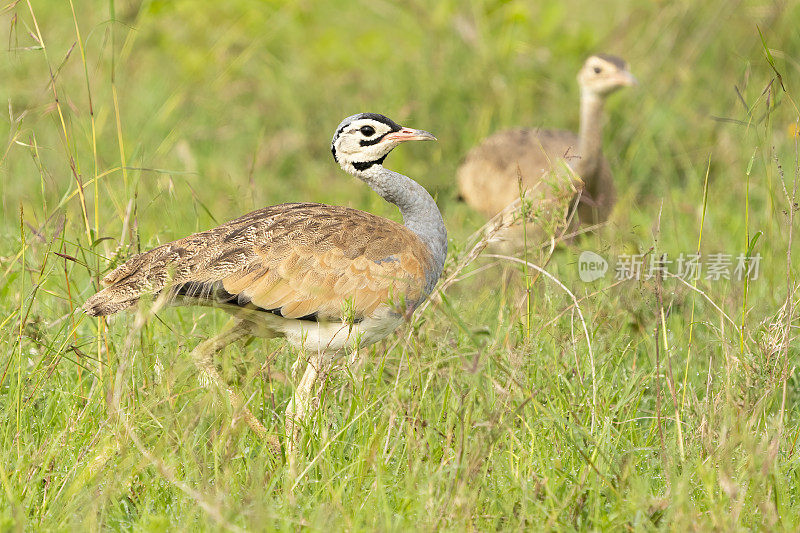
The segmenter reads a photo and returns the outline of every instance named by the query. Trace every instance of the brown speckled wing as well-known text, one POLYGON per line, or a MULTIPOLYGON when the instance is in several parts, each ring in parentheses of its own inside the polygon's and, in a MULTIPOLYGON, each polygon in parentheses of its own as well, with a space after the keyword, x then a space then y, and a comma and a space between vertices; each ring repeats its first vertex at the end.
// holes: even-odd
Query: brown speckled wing
POLYGON ((214 229, 189 236, 135 256, 105 277, 103 283, 107 287, 88 300, 83 308, 89 315, 106 315, 133 306, 142 294, 155 293, 168 289, 198 303, 224 302, 266 310, 288 318, 311 317, 322 320, 339 320, 346 304, 357 319, 370 315, 380 304, 389 301, 417 301, 422 295, 426 270, 431 268, 431 253, 417 236, 400 224, 368 213, 344 207, 304 203, 271 206, 255 211, 214 229))

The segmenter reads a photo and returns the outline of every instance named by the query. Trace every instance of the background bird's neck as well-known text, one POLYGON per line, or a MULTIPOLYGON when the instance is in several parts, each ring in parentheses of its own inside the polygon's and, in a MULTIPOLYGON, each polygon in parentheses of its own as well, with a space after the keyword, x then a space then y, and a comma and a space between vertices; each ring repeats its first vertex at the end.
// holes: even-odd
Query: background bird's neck
POLYGON ((580 106, 579 153, 580 159, 576 167, 576 173, 585 178, 589 178, 598 170, 602 155, 602 121, 603 99, 595 94, 588 92, 582 92, 580 106))
POLYGON ((426 294, 431 291, 443 268, 447 247, 447 233, 442 216, 436 203, 427 190, 412 179, 396 172, 386 169, 382 165, 376 164, 365 170, 352 172, 355 176, 367 183, 372 189, 389 202, 397 205, 401 213, 405 226, 417 235, 428 247, 432 254, 434 266, 433 271, 428 274, 428 281, 426 285, 426 294))

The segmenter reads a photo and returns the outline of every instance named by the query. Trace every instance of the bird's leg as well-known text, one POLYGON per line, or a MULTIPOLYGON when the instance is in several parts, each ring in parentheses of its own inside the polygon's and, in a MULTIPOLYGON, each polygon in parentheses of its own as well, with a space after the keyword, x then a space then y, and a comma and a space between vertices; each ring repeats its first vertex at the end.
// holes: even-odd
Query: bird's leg
POLYGON ((281 447, 277 436, 269 434, 261 422, 252 414, 243 398, 233 387, 226 383, 214 365, 214 356, 225 347, 241 339, 252 335, 251 326, 243 320, 232 318, 223 328, 219 334, 200 343, 191 353, 193 359, 200 372, 221 390, 226 393, 235 413, 240 414, 250 428, 266 441, 272 453, 280 453, 281 447))
POLYGON ((294 471, 294 467, 297 457, 297 447, 302 424, 307 421, 310 413, 313 409, 313 389, 325 362, 324 353, 320 351, 309 357, 304 374, 300 382, 296 387, 293 398, 287 407, 285 416, 286 436, 286 451, 290 466, 290 470, 294 471))

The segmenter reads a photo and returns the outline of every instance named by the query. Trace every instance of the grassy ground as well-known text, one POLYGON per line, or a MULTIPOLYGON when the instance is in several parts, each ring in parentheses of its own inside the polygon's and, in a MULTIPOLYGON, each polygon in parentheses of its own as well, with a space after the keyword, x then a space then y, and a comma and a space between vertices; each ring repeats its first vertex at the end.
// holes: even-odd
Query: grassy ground
MULTIPOLYGON (((12 2, 2 10, 4 51, 0 69, 0 99, 8 108, 0 165, 0 529, 314 529, 797 530, 800 526, 798 283, 795 189, 800 169, 796 136, 800 95, 800 3, 783 1, 634 2, 610 0, 590 9, 582 2, 475 1, 179 2, 12 2), (104 272, 133 252, 215 225, 259 206, 296 199, 351 205, 397 219, 396 210, 339 170, 330 157, 329 140, 340 119, 358 111, 376 111, 439 136, 439 145, 404 146, 391 155, 388 166, 415 177, 437 196, 452 237, 446 276, 466 267, 438 299, 394 335, 327 380, 322 409, 305 435, 302 473, 295 482, 250 431, 232 425, 224 398, 203 391, 185 354, 226 320, 216 310, 168 309, 138 328, 133 313, 99 324, 76 311, 104 272), (605 148, 622 194, 608 226, 548 255, 528 253, 554 280, 513 263, 484 257, 468 262, 470 237, 485 221, 455 198, 454 171, 466 150, 495 129, 517 125, 577 128, 576 71, 592 50, 624 55, 642 84, 609 101, 605 148), (695 253, 761 254, 758 279, 615 281, 613 259, 622 254, 695 253), (578 255, 588 248, 613 261, 607 277, 587 284, 578 278, 578 255)), ((257 341, 227 350, 223 367, 267 425, 276 428, 292 390, 288 376, 295 354, 280 341, 257 341)))

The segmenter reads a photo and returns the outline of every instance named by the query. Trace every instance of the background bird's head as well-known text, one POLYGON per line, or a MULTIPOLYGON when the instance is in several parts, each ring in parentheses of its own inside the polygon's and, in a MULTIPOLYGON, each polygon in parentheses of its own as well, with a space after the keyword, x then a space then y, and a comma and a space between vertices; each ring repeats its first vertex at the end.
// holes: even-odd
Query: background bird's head
POLYGON ((629 72, 627 62, 619 57, 605 54, 597 54, 589 57, 584 64, 577 77, 582 93, 604 97, 623 87, 636 85, 638 80, 629 72))
POLYGON ((402 142, 413 140, 436 140, 433 135, 425 131, 402 127, 384 115, 373 113, 362 113, 346 118, 340 123, 332 140, 331 148, 334 158, 344 170, 352 174, 366 170, 376 164, 382 164, 389 152, 402 142))

